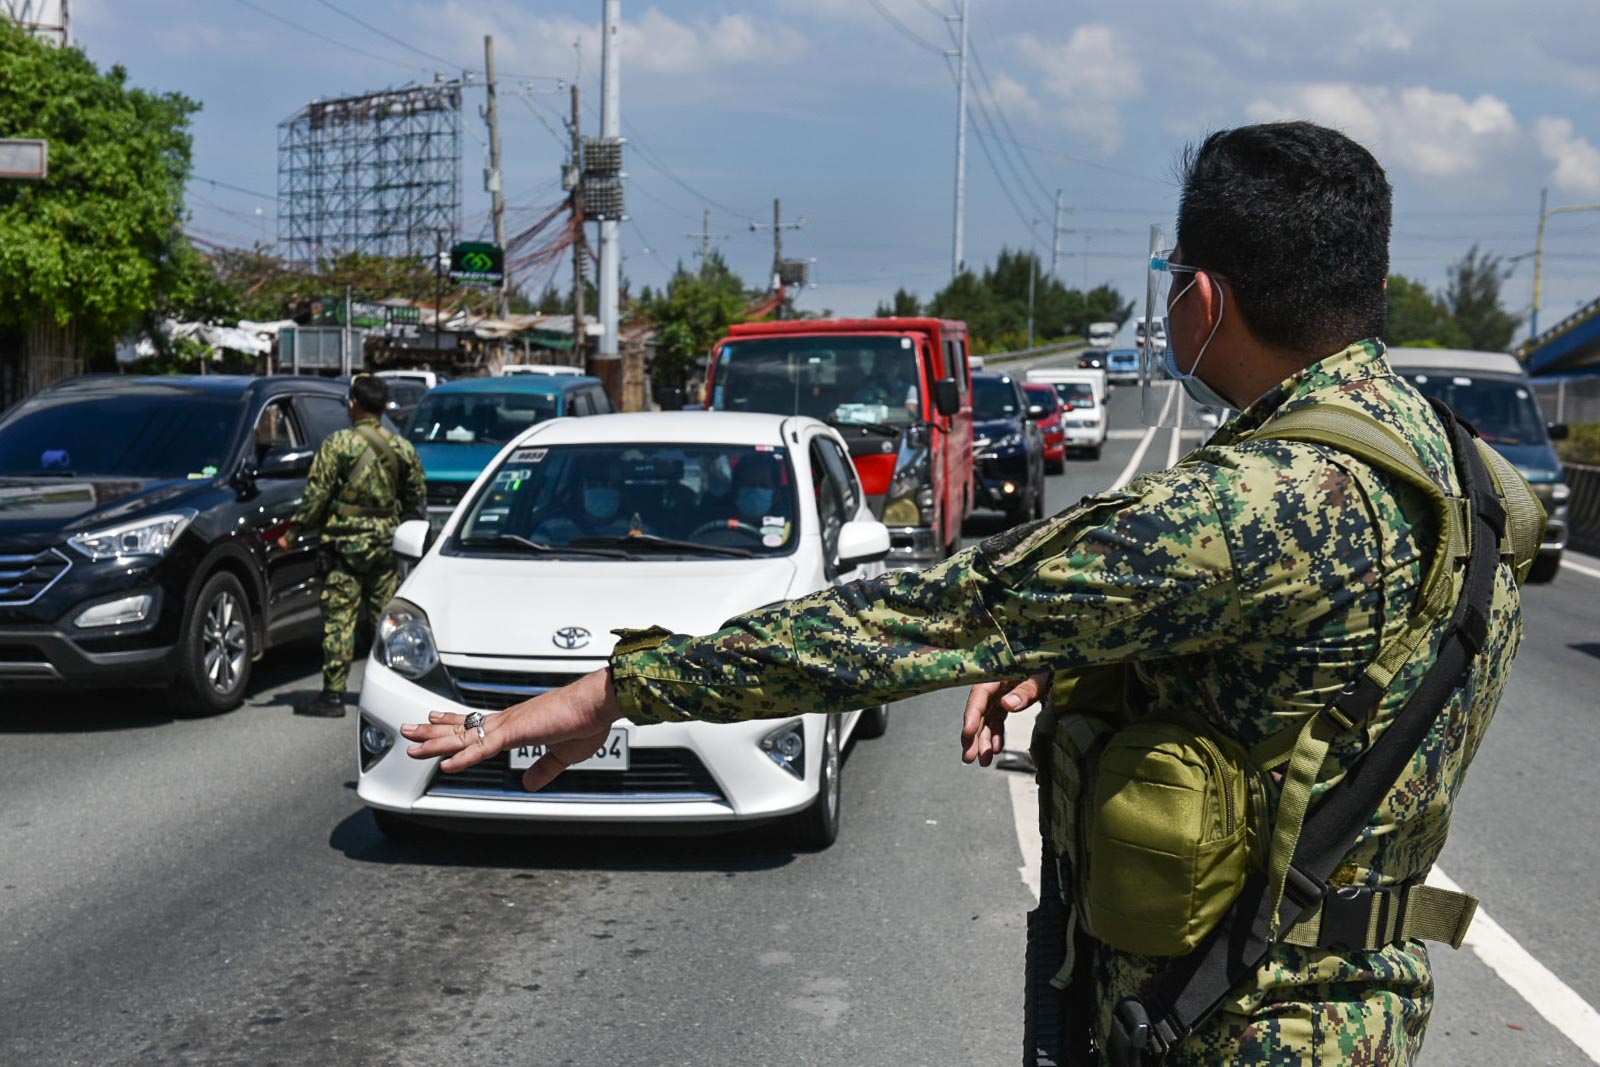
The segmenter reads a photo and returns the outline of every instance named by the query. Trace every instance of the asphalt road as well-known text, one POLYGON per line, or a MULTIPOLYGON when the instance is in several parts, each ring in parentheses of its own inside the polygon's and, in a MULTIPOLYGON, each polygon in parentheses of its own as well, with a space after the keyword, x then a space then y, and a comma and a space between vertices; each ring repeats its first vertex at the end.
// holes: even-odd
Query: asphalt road
MULTIPOLYGON (((797 854, 758 831, 711 839, 487 838, 413 851, 386 843, 354 796, 354 723, 292 718, 288 704, 317 688, 314 644, 279 650, 261 666, 248 704, 208 720, 173 720, 151 694, 0 695, 0 742, 7 755, 0 805, 0 1064, 1012 1064, 1018 1058, 1023 917, 1033 900, 1022 879, 1008 772, 961 766, 956 750, 961 695, 951 692, 895 706, 888 736, 854 745, 844 768, 844 831, 829 851, 797 854)), ((1441 866, 1528 952, 1590 1005, 1600 1003, 1600 967, 1592 950, 1600 907, 1587 879, 1600 862, 1589 820, 1600 648, 1600 579, 1571 571, 1526 592, 1527 636, 1505 704, 1472 771, 1441 866)), ((1586 1064, 1590 1059, 1472 950, 1435 952, 1439 1001, 1423 1064, 1586 1064)), ((1141 446, 1134 388, 1112 394, 1113 433, 1099 461, 1074 460, 1048 486, 1054 510, 1116 480, 1141 446)), ((1137 470, 1164 466, 1173 445, 1166 432, 1149 441, 1137 470)), ((979 513, 968 532, 977 537, 1004 527, 1000 516, 979 513)))

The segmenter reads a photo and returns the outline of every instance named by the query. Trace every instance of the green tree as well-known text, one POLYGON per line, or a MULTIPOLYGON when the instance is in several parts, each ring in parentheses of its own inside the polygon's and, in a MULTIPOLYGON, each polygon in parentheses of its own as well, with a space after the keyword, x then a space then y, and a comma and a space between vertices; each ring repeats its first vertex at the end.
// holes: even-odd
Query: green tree
POLYGON ((876 317, 916 317, 922 315, 923 311, 921 303, 915 294, 903 288, 898 288, 890 303, 880 302, 876 310, 876 317))
POLYGON ((200 105, 178 93, 155 93, 129 86, 121 66, 102 72, 79 50, 51 46, 0 19, 0 128, 8 136, 49 140, 49 177, 43 182, 0 181, 0 328, 24 331, 42 322, 72 329, 82 343, 105 353, 112 339, 138 322, 146 312, 203 285, 198 263, 182 234, 182 192, 190 167, 190 119, 200 105))
POLYGON ((1389 346, 1466 348, 1466 338, 1441 299, 1430 292, 1424 283, 1393 273, 1388 279, 1386 316, 1383 339, 1389 346))
POLYGON ((1501 284, 1511 275, 1511 268, 1504 265, 1499 257, 1486 253, 1481 256, 1475 244, 1464 258, 1449 268, 1443 301, 1466 341, 1465 347, 1487 351, 1506 351, 1522 318, 1505 310, 1501 302, 1501 284))
POLYGON ((993 267, 985 268, 981 275, 966 270, 930 300, 927 313, 967 322, 975 352, 984 353, 1019 348, 1026 342, 1031 275, 1033 294, 1034 343, 1046 343, 1072 334, 1085 335, 1089 321, 1125 321, 1132 312, 1133 302, 1124 302, 1119 291, 1106 284, 1086 293, 1066 287, 1060 280, 1044 273, 1038 256, 1031 251, 1002 249, 993 267))
POLYGON ((643 312, 657 330, 656 354, 651 367, 658 385, 682 385, 697 361, 706 354, 732 323, 741 320, 750 300, 741 279, 730 270, 719 253, 707 257, 699 271, 690 272, 680 264, 663 292, 653 295, 643 312))

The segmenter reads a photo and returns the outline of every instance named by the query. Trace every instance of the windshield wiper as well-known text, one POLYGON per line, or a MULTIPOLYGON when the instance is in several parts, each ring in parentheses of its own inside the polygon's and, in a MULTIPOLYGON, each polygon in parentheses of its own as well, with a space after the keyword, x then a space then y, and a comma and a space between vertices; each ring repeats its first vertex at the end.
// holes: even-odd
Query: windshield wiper
POLYGON ((884 423, 865 423, 830 419, 826 420, 829 425, 839 429, 860 429, 864 431, 876 433, 889 437, 899 436, 900 429, 895 426, 884 423))
POLYGON ((50 469, 43 469, 19 475, 8 475, 6 476, 35 477, 51 477, 72 478, 79 477, 75 471, 58 468, 52 468, 50 469))
POLYGON ((633 534, 614 536, 593 536, 576 538, 572 543, 576 545, 623 545, 688 551, 699 554, 712 554, 722 556, 742 558, 756 558, 757 554, 750 550, 729 546, 708 545, 697 542, 667 538, 649 534, 633 534))
POLYGON ((595 547, 554 546, 511 533, 501 533, 488 537, 463 538, 459 540, 460 546, 468 548, 518 546, 531 552, 543 555, 559 555, 567 553, 606 558, 631 558, 626 552, 595 547))

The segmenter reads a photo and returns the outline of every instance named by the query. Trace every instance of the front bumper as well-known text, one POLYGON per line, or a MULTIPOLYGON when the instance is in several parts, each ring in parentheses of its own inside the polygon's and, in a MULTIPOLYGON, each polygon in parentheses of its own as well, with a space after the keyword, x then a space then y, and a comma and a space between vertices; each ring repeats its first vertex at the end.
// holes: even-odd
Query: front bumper
MULTIPOLYGON (((628 824, 734 824, 771 819, 803 809, 815 799, 825 715, 802 715, 806 757, 803 778, 797 778, 775 764, 758 746, 762 738, 782 727, 783 719, 734 724, 678 723, 635 726, 622 719, 617 725, 628 729, 631 759, 639 772, 569 771, 538 793, 526 792, 499 756, 493 767, 475 768, 456 777, 438 772, 438 760, 412 760, 398 731, 402 723, 426 722, 429 710, 471 711, 475 708, 440 697, 369 658, 360 695, 357 722, 358 797, 371 807, 429 820, 451 819, 533 823, 585 823, 619 827, 628 824), (360 729, 370 723, 390 733, 394 745, 366 770, 361 770, 360 729)), ((446 655, 446 666, 487 674, 486 665, 508 677, 576 677, 604 662, 490 659, 446 655)))
POLYGON ((977 485, 979 502, 985 506, 1005 510, 1013 509, 1025 495, 1029 484, 1029 462, 1026 450, 1018 449, 1013 453, 1000 455, 990 454, 980 456, 977 465, 977 485))
POLYGON ((937 532, 931 527, 890 526, 889 530, 891 547, 887 561, 890 566, 912 563, 932 562, 938 560, 942 551, 937 532))
POLYGON ((181 599, 168 596, 146 569, 115 569, 111 564, 91 566, 80 562, 57 584, 28 604, 0 605, 0 688, 92 688, 165 684, 176 673, 180 657, 181 599), (142 595, 150 595, 154 600, 144 620, 112 626, 81 628, 73 621, 91 605, 142 595))
POLYGON ((1089 448, 1102 446, 1106 437, 1106 428, 1103 424, 1093 427, 1064 427, 1065 448, 1089 448))

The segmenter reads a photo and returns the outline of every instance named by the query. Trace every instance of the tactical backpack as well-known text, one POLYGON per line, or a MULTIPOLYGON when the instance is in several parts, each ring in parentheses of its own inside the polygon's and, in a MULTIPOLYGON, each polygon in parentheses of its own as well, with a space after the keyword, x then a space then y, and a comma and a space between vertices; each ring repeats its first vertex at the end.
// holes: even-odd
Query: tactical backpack
POLYGON ((1384 471, 1428 498, 1440 535, 1411 613, 1399 634, 1382 646, 1372 664, 1316 713, 1247 750, 1193 712, 1165 709, 1134 717, 1127 667, 1091 672, 1041 717, 1033 745, 1040 776, 1045 865, 1040 908, 1030 915, 1025 1064, 1075 1063, 1092 1054, 1092 1028, 1082 1016, 1091 1002, 1085 963, 1091 937, 1119 950, 1170 958, 1146 991, 1115 1006, 1109 1052, 1116 1067, 1158 1064, 1204 1022, 1279 941, 1306 947, 1367 951, 1414 937, 1460 945, 1476 908, 1476 898, 1416 883, 1383 889, 1330 885, 1329 879, 1459 687, 1486 637, 1497 562, 1511 557, 1519 583, 1527 576, 1543 535, 1544 511, 1517 471, 1438 403, 1434 405, 1452 441, 1462 496, 1447 496, 1426 473, 1410 445, 1394 431, 1356 409, 1310 406, 1279 416, 1247 439, 1295 440, 1327 446, 1384 471), (1312 808, 1310 797, 1333 740, 1368 723, 1397 675, 1445 624, 1440 653, 1379 739, 1312 808), (1275 818, 1267 825, 1267 774, 1282 772, 1275 818), (1453 594, 1456 563, 1466 561, 1460 596, 1453 594))

